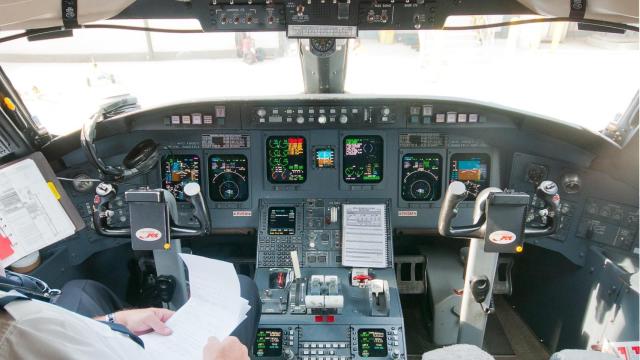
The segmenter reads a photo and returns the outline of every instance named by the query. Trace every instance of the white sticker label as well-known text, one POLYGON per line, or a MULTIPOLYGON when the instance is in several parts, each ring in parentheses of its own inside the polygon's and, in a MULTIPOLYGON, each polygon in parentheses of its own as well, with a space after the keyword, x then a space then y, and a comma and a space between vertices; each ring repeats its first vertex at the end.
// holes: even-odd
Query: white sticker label
POLYGON ((138 239, 142 241, 156 241, 161 239, 162 238, 162 234, 159 230, 152 228, 143 228, 138 230, 137 230, 135 234, 138 239))
POLYGON ((252 211, 233 211, 233 216, 236 217, 251 217, 252 215, 252 211))
POLYGON ((509 231, 502 230, 500 231, 496 231, 490 234, 489 236, 489 240, 494 243, 499 245, 503 245, 512 243, 512 242, 516 241, 517 238, 515 234, 509 231))
POLYGON ((404 210, 404 211, 399 210, 398 212, 398 216, 401 217, 417 217, 418 214, 417 211, 413 210, 413 211, 404 210))

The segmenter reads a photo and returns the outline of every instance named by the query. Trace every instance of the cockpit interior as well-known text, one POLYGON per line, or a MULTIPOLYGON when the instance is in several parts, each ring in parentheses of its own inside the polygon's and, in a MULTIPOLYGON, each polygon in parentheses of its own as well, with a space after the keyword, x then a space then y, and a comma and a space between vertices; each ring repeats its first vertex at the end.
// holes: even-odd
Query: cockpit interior
MULTIPOLYGON (((148 334, 140 336, 152 359, 202 358, 201 335, 239 338, 246 355, 204 354, 204 359, 308 360, 411 359, 640 359, 638 129, 640 81, 637 0, 123 0, 103 2, 92 0, 0 0, 0 270, 0 294, 15 292, 48 303, 85 302, 75 295, 80 281, 96 283, 120 304, 112 313, 94 313, 114 324, 121 309, 166 309, 175 315, 165 323, 174 331, 163 344, 148 334), (241 313, 228 330, 219 303, 241 313)), ((0 359, 34 359, 13 348, 0 359)))

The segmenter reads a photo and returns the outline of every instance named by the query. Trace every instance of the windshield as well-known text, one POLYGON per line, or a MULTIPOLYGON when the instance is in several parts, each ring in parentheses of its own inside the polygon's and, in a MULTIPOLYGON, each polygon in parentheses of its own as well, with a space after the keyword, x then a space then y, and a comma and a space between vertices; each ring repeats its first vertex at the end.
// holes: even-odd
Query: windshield
MULTIPOLYGON (((447 96, 490 102, 555 118, 599 131, 625 111, 640 83, 638 33, 612 34, 578 31, 576 24, 549 23, 469 31, 396 31, 360 32, 358 39, 350 40, 345 91, 354 94, 422 96, 447 96)), ((53 134, 64 134, 77 129, 110 97, 128 94, 136 98, 141 108, 213 97, 295 95, 304 91, 297 41, 287 39, 283 33, 224 33, 178 34, 152 33, 102 29, 75 30, 74 37, 34 42, 21 40, 0 44, 0 62, 34 117, 53 134)), ((170 28, 198 28, 198 22, 161 20, 155 21, 120 21, 111 23, 170 28)), ((451 17, 446 25, 466 25, 504 21, 524 17, 482 16, 451 17)))

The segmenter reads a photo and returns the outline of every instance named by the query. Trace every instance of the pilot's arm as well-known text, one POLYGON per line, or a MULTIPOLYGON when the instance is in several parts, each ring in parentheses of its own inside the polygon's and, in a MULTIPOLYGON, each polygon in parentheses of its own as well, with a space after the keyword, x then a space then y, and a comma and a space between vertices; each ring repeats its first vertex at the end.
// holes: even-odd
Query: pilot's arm
POLYGON ((142 335, 147 333, 154 332, 164 335, 169 335, 173 332, 165 323, 173 316, 174 312, 170 310, 162 308, 146 308, 144 309, 136 309, 119 311, 109 315, 96 317, 93 319, 100 321, 112 321, 124 326, 135 335, 142 335))

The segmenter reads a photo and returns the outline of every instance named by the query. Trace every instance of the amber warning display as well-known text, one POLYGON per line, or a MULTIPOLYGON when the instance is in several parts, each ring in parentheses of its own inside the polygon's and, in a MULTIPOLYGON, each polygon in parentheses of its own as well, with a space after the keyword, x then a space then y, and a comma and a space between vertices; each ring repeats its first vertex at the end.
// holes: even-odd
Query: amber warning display
POLYGON ((360 357, 373 357, 371 358, 381 357, 386 358, 388 353, 386 331, 383 329, 358 329, 358 352, 360 357))
POLYGON ((282 338, 283 334, 282 329, 275 328, 271 329, 260 328, 257 332, 255 344, 254 349, 254 355, 257 357, 280 357, 282 354, 282 338))
POLYGON ((300 136, 272 136, 267 139, 266 147, 267 157, 267 174, 268 180, 272 183, 287 183, 292 184, 305 182, 306 178, 307 165, 306 144, 305 138, 300 136))

